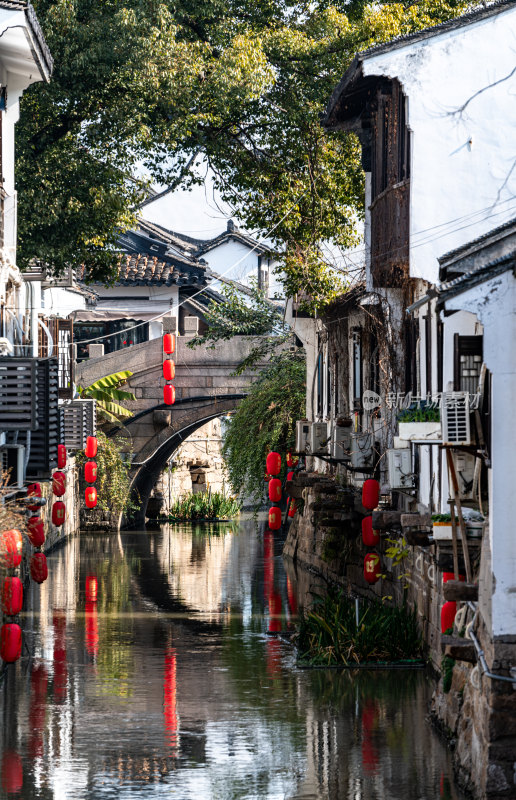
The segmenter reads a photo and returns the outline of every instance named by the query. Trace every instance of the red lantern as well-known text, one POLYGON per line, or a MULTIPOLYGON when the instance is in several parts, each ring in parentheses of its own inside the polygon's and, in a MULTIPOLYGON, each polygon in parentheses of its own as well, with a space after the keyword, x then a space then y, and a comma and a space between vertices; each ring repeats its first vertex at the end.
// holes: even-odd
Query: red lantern
POLYGON ((86 602, 96 602, 97 598, 98 584, 96 576, 86 576, 86 602))
POLYGON ((20 793, 23 787, 23 769, 21 757, 15 752, 11 750, 5 750, 2 757, 2 765, 1 769, 2 779, 2 789, 7 794, 16 794, 20 793))
POLYGON ((87 487, 85 491, 85 503, 87 508, 94 508, 97 504, 97 491, 95 487, 87 487))
POLYGON ((362 504, 366 509, 371 510, 375 509, 378 505, 379 499, 380 486, 378 481, 373 479, 369 479, 364 482, 362 489, 362 504))
POLYGON ((163 349, 166 354, 173 354, 175 351, 175 334, 168 333, 163 336, 163 349))
POLYGON ((175 403, 176 396, 175 395, 175 386, 167 384, 163 388, 163 392, 164 404, 171 405, 175 403))
POLYGON ((48 571, 47 560, 45 554, 37 551, 32 557, 30 563, 30 573, 32 578, 36 583, 40 584, 46 580, 48 576, 48 571))
POLYGON ((94 461, 87 461, 84 466, 84 477, 86 482, 91 483, 95 483, 97 476, 97 463, 94 461))
POLYGON ((449 629, 453 627, 457 610, 457 602, 448 601, 444 603, 444 604, 441 610, 441 632, 444 633, 449 629))
POLYGON ((88 436, 86 441, 85 454, 87 458, 95 458, 97 454, 98 446, 98 442, 96 437, 92 436, 88 436))
POLYGON ((21 564, 23 542, 21 533, 15 529, 6 531, 3 531, 0 537, 0 557, 3 561, 3 565, 7 568, 16 568, 21 564))
POLYGON ((282 492, 282 484, 280 478, 272 478, 269 482, 269 499, 273 502, 278 502, 281 500, 282 492))
POLYGON ((365 556, 364 563, 364 578, 369 584, 373 584, 377 582, 381 575, 380 556, 375 553, 369 553, 365 556))
POLYGON ((282 520, 282 516, 280 508, 276 507, 271 507, 269 511, 269 528, 272 530, 278 530, 281 528, 282 520))
POLYGON ((168 359, 163 362, 163 376, 165 380, 169 381, 175 379, 175 364, 173 360, 168 359))
POLYGON ((297 510, 297 506, 295 501, 293 498, 290 502, 289 506, 288 515, 291 519, 295 514, 297 510))
POLYGON ((60 501, 56 501, 53 505, 52 512, 52 521, 55 526, 60 526, 64 524, 65 520, 66 512, 66 508, 64 502, 60 501))
POLYGON ((266 459, 266 470, 267 474, 272 475, 278 475, 281 469, 281 457, 279 453, 275 452, 269 452, 266 459))
POLYGON ((66 465, 67 461, 67 453, 65 445, 59 443, 58 448, 58 457, 57 461, 59 469, 63 469, 66 465))
POLYGON ((378 544, 380 540, 380 536, 378 532, 372 528, 372 516, 370 515, 362 518, 362 539, 364 544, 368 547, 374 547, 378 544))
POLYGON ((292 454, 289 450, 286 455, 286 463, 287 467, 294 467, 298 465, 299 459, 298 457, 292 455, 292 454))
POLYGON ((42 546, 45 540, 44 522, 39 516, 33 516, 28 519, 27 528, 28 537, 32 545, 37 548, 42 546))
MULTIPOLYGON (((40 483, 32 483, 27 488, 27 497, 35 497, 42 498, 42 491, 40 483)), ((35 504, 31 505, 27 505, 30 510, 39 510, 41 504, 35 504)))
POLYGON ((17 577, 7 577, 3 579, 2 587, 1 600, 3 613, 8 616, 14 616, 20 612, 23 604, 23 585, 21 580, 17 577))
MULTIPOLYGON (((454 580, 455 576, 454 572, 443 572, 442 576, 443 584, 450 580, 454 580)), ((465 576, 463 575, 459 575, 458 578, 459 581, 464 582, 465 580, 465 576)))
POLYGON ((62 497, 65 493, 66 489, 66 476, 64 472, 55 471, 52 477, 52 490, 54 495, 58 497, 62 497))
POLYGON ((287 473, 286 480, 289 481, 293 480, 294 473, 295 472, 291 471, 287 473))
POLYGON ((22 638, 21 629, 19 625, 15 623, 7 623, 2 625, 0 632, 0 655, 3 661, 7 663, 12 663, 19 659, 21 654, 22 638))

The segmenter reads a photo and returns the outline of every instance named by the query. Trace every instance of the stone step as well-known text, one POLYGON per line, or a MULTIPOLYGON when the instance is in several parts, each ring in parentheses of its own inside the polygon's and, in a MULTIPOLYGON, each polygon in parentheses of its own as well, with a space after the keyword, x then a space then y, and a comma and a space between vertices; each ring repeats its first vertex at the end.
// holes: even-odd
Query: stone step
POLYGON ((448 635, 441 635, 441 649, 444 655, 446 655, 456 660, 465 661, 471 663, 475 663, 477 660, 475 646, 471 640, 460 637, 456 637, 448 635))
POLYGON ((448 580, 443 586, 443 593, 445 601, 477 601, 479 590, 478 585, 454 580, 448 580))

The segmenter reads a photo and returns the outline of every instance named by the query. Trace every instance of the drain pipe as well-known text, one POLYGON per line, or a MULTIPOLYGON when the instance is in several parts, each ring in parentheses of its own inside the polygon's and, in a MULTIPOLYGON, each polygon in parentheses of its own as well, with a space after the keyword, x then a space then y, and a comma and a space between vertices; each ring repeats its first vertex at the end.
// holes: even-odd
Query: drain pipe
POLYGON ((478 605, 475 607, 474 603, 468 601, 468 606, 475 613, 472 620, 467 627, 466 636, 470 638, 474 644, 478 660, 482 669, 483 674, 490 679, 511 683, 514 689, 516 689, 516 667, 510 667, 511 677, 499 675, 491 672, 486 661, 484 652, 473 630, 478 614, 478 605))

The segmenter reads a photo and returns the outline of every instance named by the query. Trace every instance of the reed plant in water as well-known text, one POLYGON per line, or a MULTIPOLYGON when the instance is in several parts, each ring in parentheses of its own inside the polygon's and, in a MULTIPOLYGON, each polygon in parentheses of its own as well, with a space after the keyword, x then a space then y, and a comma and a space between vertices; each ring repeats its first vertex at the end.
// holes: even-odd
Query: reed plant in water
POLYGON ((170 507, 168 516, 170 520, 180 521, 225 520, 230 519, 238 515, 240 511, 240 502, 236 497, 222 492, 214 492, 210 490, 202 493, 191 493, 183 495, 173 502, 170 507))
POLYGON ((422 639, 417 620, 417 612, 404 605, 400 607, 389 607, 378 601, 360 600, 357 625, 355 600, 345 595, 342 591, 331 589, 325 597, 316 596, 312 605, 301 618, 296 639, 300 660, 313 665, 346 665, 383 662, 397 662, 422 658, 422 639))

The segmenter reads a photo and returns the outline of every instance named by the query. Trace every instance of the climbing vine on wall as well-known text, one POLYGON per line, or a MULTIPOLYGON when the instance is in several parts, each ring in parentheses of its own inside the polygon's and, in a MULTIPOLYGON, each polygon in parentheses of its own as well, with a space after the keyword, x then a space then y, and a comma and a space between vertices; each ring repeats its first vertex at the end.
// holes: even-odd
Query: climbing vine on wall
MULTIPOLYGON (((130 495, 130 482, 128 470, 125 465, 122 454, 122 446, 119 438, 110 439, 101 431, 97 431, 98 449, 96 458, 97 464, 97 476, 96 485, 98 497, 98 507, 104 514, 115 515, 126 512, 131 508, 130 495)), ((82 467, 87 459, 82 451, 77 456, 77 464, 82 467)))

